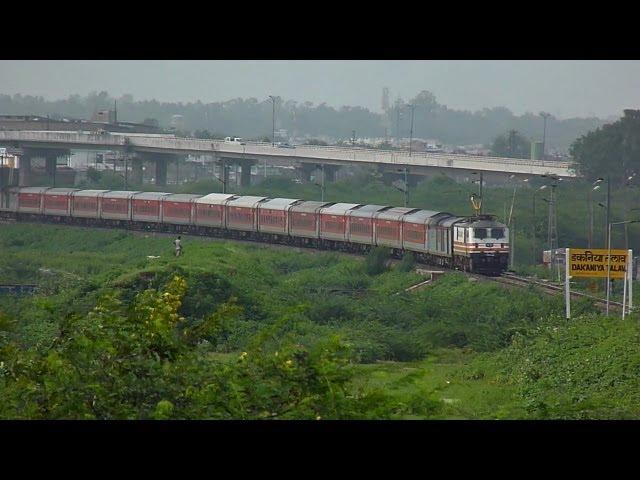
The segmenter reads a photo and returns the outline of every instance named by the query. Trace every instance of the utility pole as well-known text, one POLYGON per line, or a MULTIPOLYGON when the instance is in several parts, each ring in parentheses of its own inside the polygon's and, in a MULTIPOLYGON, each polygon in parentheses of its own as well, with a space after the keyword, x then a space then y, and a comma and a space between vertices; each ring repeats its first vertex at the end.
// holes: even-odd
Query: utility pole
POLYGON ((408 173, 408 169, 406 166, 404 169, 404 182, 405 186, 404 191, 404 208, 408 207, 409 197, 408 173))
POLYGON ((356 131, 354 130, 352 130, 352 140, 351 142, 353 147, 355 145, 356 137, 356 131))
POLYGON ((513 269, 515 264, 515 236, 516 238, 515 229, 515 217, 514 217, 509 220, 511 220, 510 225, 511 240, 510 247, 510 263, 511 269, 513 269))
POLYGON ((396 146, 398 147, 400 146, 399 139, 399 132, 400 112, 400 102, 396 100, 396 112, 397 116, 396 121, 396 146))
POLYGON ((538 258, 537 243, 537 235, 536 212, 536 197, 537 191, 533 191, 532 214, 533 241, 534 247, 534 264, 536 263, 538 258))
POLYGON ((415 104, 411 104, 407 106, 411 107, 411 116, 410 133, 409 152, 409 156, 413 155, 412 154, 412 139, 413 135, 414 117, 415 104))
POLYGON ((278 97, 270 95, 269 97, 271 100, 273 105, 272 108, 272 146, 275 146, 275 108, 276 100, 278 97))
POLYGON ((610 182, 610 175, 608 175, 607 178, 607 192, 606 213, 606 220, 605 231, 605 235, 607 235, 607 228, 609 224, 610 220, 610 205, 611 201, 610 182))
POLYGON ((484 201, 483 194, 483 173, 484 172, 480 171, 480 195, 481 201, 480 210, 480 214, 484 213, 483 212, 484 201))
MULTIPOLYGON (((556 251, 558 247, 556 207, 555 192, 556 184, 551 184, 550 197, 548 203, 549 207, 548 218, 548 244, 551 251, 552 267, 558 267, 556 264, 556 251)), ((559 270, 558 272, 558 282, 559 280, 559 270)))

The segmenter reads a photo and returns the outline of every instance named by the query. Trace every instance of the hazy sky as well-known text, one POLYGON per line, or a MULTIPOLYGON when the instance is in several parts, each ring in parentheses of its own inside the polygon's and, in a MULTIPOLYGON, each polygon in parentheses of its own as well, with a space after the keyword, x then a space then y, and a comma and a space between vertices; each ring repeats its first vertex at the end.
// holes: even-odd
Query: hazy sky
POLYGON ((485 107, 504 106, 516 113, 547 111, 561 118, 595 115, 602 117, 621 115, 624 108, 640 108, 640 61, 328 61, 73 61, 0 61, 0 93, 40 95, 48 99, 63 98, 75 93, 85 95, 91 91, 105 90, 116 97, 129 92, 136 99, 156 99, 162 101, 219 101, 238 97, 263 99, 271 94, 298 101, 325 102, 331 106, 358 105, 377 111, 381 109, 382 87, 389 86, 392 101, 398 94, 407 100, 423 89, 433 92, 439 102, 451 108, 474 110, 485 107))

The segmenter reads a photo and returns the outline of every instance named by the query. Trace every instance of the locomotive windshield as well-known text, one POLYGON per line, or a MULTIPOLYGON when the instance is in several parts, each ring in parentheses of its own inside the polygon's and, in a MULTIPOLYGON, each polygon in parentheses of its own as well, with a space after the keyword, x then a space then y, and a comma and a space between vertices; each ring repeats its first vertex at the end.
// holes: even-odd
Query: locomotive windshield
POLYGON ((474 234, 475 238, 482 239, 487 238, 487 229, 485 228, 475 228, 474 230, 474 234))
POLYGON ((483 240, 488 238, 495 239, 503 238, 505 234, 505 228, 474 228, 474 236, 476 239, 483 240))

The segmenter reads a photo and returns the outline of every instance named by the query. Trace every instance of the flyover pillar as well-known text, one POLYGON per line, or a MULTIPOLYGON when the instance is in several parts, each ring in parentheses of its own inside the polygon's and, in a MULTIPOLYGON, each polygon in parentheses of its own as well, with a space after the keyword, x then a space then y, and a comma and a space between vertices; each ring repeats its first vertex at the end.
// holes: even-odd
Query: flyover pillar
POLYGON ((307 163, 303 163, 298 166, 295 169, 298 178, 303 182, 307 183, 311 181, 311 176, 316 167, 315 165, 307 163))
POLYGON ((224 158, 220 158, 218 162, 219 170, 219 176, 216 178, 222 183, 223 189, 223 193, 228 193, 229 187, 229 170, 230 166, 227 163, 224 158))
POLYGON ((45 155, 45 172, 47 177, 50 184, 54 187, 56 186, 56 179, 57 161, 58 155, 56 152, 48 151, 45 155))
POLYGON ((168 162, 166 158, 157 157, 155 161, 155 184, 158 186, 167 186, 167 176, 168 162))
POLYGON ((25 154, 20 157, 19 162, 19 186, 29 186, 31 179, 31 159, 32 161, 31 155, 25 154))
POLYGON ((238 162, 241 168, 240 181, 240 187, 247 187, 251 186, 251 168, 254 162, 245 160, 238 162))
POLYGON ((336 174, 340 167, 335 165, 325 165, 324 168, 325 181, 332 182, 336 181, 336 174))
POLYGON ((138 186, 142 185, 143 181, 143 160, 137 157, 133 157, 131 161, 132 168, 131 175, 131 184, 138 186))

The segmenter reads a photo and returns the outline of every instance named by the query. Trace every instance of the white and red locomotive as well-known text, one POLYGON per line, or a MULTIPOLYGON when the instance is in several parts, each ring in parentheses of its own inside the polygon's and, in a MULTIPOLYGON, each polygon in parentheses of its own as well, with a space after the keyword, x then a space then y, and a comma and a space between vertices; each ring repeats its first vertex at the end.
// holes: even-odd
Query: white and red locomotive
POLYGON ((143 229, 189 234, 208 235, 364 253, 374 246, 388 246, 395 256, 402 256, 405 251, 412 251, 419 261, 439 266, 492 275, 496 275, 507 269, 509 252, 509 229, 490 215, 460 217, 444 212, 377 205, 323 202, 214 193, 206 195, 176 194, 152 192, 94 190, 40 187, 7 188, 0 196, 0 215, 19 220, 33 220, 93 226, 106 226, 143 229))

